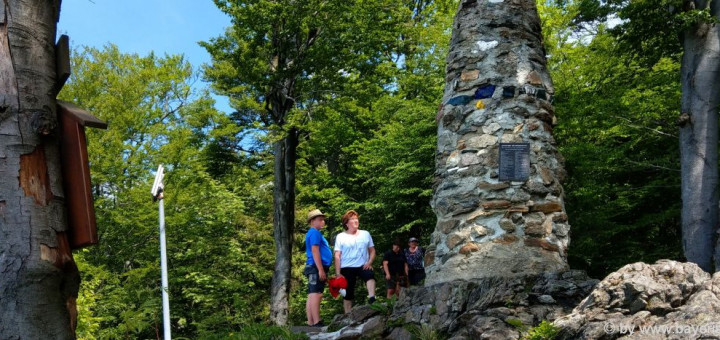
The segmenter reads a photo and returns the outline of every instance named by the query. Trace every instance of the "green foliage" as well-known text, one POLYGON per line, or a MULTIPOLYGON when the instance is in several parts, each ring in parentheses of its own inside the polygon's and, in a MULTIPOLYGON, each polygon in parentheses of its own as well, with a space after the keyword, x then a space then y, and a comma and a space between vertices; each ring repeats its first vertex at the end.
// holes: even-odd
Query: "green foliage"
POLYGON ((337 0, 327 1, 314 0, 298 2, 289 0, 275 1, 241 1, 215 0, 218 7, 232 17, 233 25, 224 35, 201 44, 211 53, 213 64, 205 68, 205 74, 218 92, 230 96, 232 105, 241 113, 246 123, 261 123, 265 129, 276 123, 280 129, 287 123, 296 124, 301 123, 286 115, 293 109, 302 117, 316 104, 341 93, 345 83, 352 82, 376 83, 374 87, 365 86, 361 91, 376 91, 386 82, 376 70, 381 69, 390 56, 385 53, 396 49, 397 32, 409 15, 399 2, 380 0, 358 2, 337 0), (279 105, 283 107, 272 107, 267 105, 279 105))
POLYGON ((690 29, 699 25, 704 24, 710 24, 715 25, 720 23, 720 21, 717 17, 713 16, 708 5, 708 8, 696 9, 691 10, 682 12, 676 15, 675 20, 679 22, 679 28, 682 30, 690 29))
POLYGON ((237 333, 232 333, 227 337, 218 337, 217 340, 224 339, 255 340, 263 340, 267 339, 274 340, 299 340, 308 339, 307 335, 294 333, 287 327, 269 326, 262 324, 250 324, 245 326, 237 333))
POLYGON ((378 298, 374 303, 370 305, 370 308, 379 312, 384 315, 389 316, 393 311, 395 303, 397 299, 397 296, 393 295, 389 300, 388 298, 385 302, 381 302, 378 298))
MULTIPOLYGON (((432 195, 432 175, 434 171, 435 126, 433 121, 435 107, 419 102, 408 102, 397 98, 385 97, 378 102, 378 114, 388 119, 379 123, 375 131, 343 143, 353 142, 342 148, 336 145, 335 150, 343 150, 337 155, 347 160, 347 164, 341 164, 342 160, 338 160, 337 168, 326 162, 314 150, 326 141, 308 141, 300 150, 304 160, 300 164, 298 177, 303 179, 298 197, 301 202, 313 202, 331 212, 331 225, 339 226, 339 218, 347 209, 355 209, 361 213, 361 222, 371 233, 377 245, 379 257, 396 236, 429 235, 434 228, 434 216, 428 203, 432 195)), ((333 134, 333 130, 344 130, 327 120, 317 131, 325 131, 324 135, 333 134)), ((330 232, 341 232, 337 228, 330 232)))
POLYGON ((606 19, 617 11, 619 7, 625 3, 625 0, 551 0, 543 1, 541 0, 536 2, 540 5, 545 5, 549 7, 564 8, 573 7, 576 11, 576 12, 572 19, 572 25, 581 25, 585 23, 591 23, 605 20, 606 19))
POLYGON ((614 35, 618 36, 623 49, 635 54, 636 59, 646 66, 651 66, 662 57, 680 55, 682 51, 679 38, 681 32, 688 21, 682 18, 687 15, 681 11, 682 5, 681 0, 636 0, 619 9, 618 16, 626 22, 616 27, 612 31, 614 35))
POLYGON ((525 340, 552 340, 556 338, 559 332, 559 328, 547 321, 543 320, 538 326, 532 328, 527 332, 529 333, 522 338, 525 340))
POLYGON ((207 93, 197 93, 189 85, 194 79, 190 65, 179 56, 140 56, 121 53, 112 44, 103 50, 91 49, 76 52, 73 61, 73 77, 63 91, 62 98, 76 103, 109 123, 108 131, 87 130, 100 244, 83 250, 77 260, 83 277, 79 299, 80 309, 78 336, 83 339, 108 338, 152 338, 162 324, 162 310, 160 302, 157 205, 148 195, 157 163, 166 165, 165 198, 169 282, 173 336, 199 338, 236 329, 245 324, 262 321, 267 314, 265 292, 270 282, 272 238, 265 221, 248 216, 245 194, 265 195, 258 188, 239 193, 235 188, 247 188, 245 180, 239 180, 230 188, 209 176, 204 163, 204 149, 225 132, 212 128, 226 124, 227 118, 215 110, 207 93))
MULTIPOLYGON (((233 17, 234 27, 225 35, 204 44, 213 57, 213 64, 205 69, 205 75, 219 92, 230 96, 241 117, 237 125, 270 128, 273 122, 266 111, 267 89, 288 79, 292 80, 293 111, 283 123, 301 129, 305 136, 299 150, 298 171, 298 200, 301 206, 332 206, 331 213, 337 217, 349 208, 358 208, 358 202, 365 199, 356 194, 368 195, 374 188, 357 188, 364 180, 355 178, 354 158, 366 148, 378 149, 376 145, 356 145, 374 137, 373 133, 395 114, 392 108, 405 106, 405 118, 414 123, 422 118, 424 125, 417 139, 396 147, 395 154, 382 157, 388 161, 398 153, 421 146, 415 153, 425 152, 420 159, 407 156, 390 164, 375 164, 376 167, 393 166, 392 171, 401 172, 404 165, 412 170, 401 183, 386 183, 386 191, 412 183, 425 185, 425 191, 409 190, 399 198, 411 196, 417 201, 422 201, 422 216, 431 216, 427 207, 434 143, 434 110, 443 85, 444 60, 455 1, 422 1, 404 2, 376 0, 355 5, 353 1, 312 1, 303 3, 250 1, 247 6, 240 6, 244 2, 216 1, 220 8, 233 17), (384 99, 391 87, 398 92, 384 99), (416 170, 418 162, 423 163, 420 175, 416 170), (413 160, 408 164, 395 164, 400 160, 413 160), (347 187, 356 188, 351 194, 346 191, 347 187), (279 52, 279 46, 287 46, 279 52)), ((417 232, 429 232, 418 227, 428 220, 393 217, 393 221, 417 232)), ((378 220, 389 214, 407 216, 408 207, 395 207, 379 213, 378 220)), ((387 197, 389 193, 380 193, 386 201, 403 202, 397 197, 387 197)), ((387 127, 388 133, 402 133, 397 127, 387 127)), ((379 203, 371 202, 366 205, 373 207, 379 203)))
MULTIPOLYGON (((445 58, 452 14, 442 8, 441 4, 429 1, 414 2, 412 25, 402 31, 398 51, 403 53, 404 60, 391 67, 381 69, 387 79, 395 79, 391 90, 377 91, 378 83, 372 84, 365 78, 349 78, 339 84, 332 98, 306 112, 308 117, 303 126, 304 138, 298 149, 298 204, 300 212, 316 206, 329 214, 326 236, 332 245, 335 235, 343 230, 340 224, 340 217, 346 210, 355 209, 361 214, 361 228, 369 230, 375 241, 378 261, 395 237, 406 238, 411 235, 427 238, 434 228, 435 218, 428 204, 432 194, 432 180, 436 139, 436 127, 434 119, 437 108, 437 100, 442 94, 445 58)), ((328 301, 330 310, 341 311, 340 301, 328 301)), ((304 314, 293 312, 297 316, 296 323, 305 318, 304 314)), ((298 223, 299 231, 306 228, 298 223)), ((321 313, 326 310, 324 301, 321 313)))
MULTIPOLYGON (((661 258, 680 259, 679 194, 679 170, 677 133, 674 123, 680 104, 679 57, 662 47, 656 57, 638 56, 625 47, 625 42, 599 25, 595 35, 586 40, 546 39, 554 43, 546 46, 550 55, 548 63, 556 88, 555 105, 559 123, 554 132, 561 153, 566 161, 567 178, 565 182, 566 206, 573 232, 569 255, 570 267, 587 270, 591 276, 601 277, 627 263, 637 261, 653 262, 661 258)), ((550 18, 544 25, 557 25, 547 30, 546 34, 565 31, 571 24, 575 11, 570 3, 568 8, 549 8, 541 6, 541 14, 550 18)), ((673 38, 663 35, 664 42, 673 38)))
POLYGON ((402 43, 405 61, 389 71, 396 80, 395 91, 378 97, 364 96, 362 91, 348 91, 328 104, 313 110, 314 118, 306 124, 307 138, 298 151, 301 159, 298 164, 298 201, 305 206, 318 206, 330 212, 329 227, 331 235, 342 231, 338 219, 348 208, 360 211, 362 227, 372 233, 379 255, 388 248, 394 237, 406 238, 411 235, 426 238, 434 230, 435 218, 428 204, 432 195, 432 181, 436 140, 436 127, 434 119, 444 83, 444 62, 452 13, 443 11, 439 3, 427 2, 421 6, 423 22, 414 23, 402 43))
POLYGON ((408 329, 411 334, 413 339, 422 340, 442 340, 447 338, 436 330, 430 325, 425 323, 421 323, 418 327, 417 325, 408 326, 408 329))
MULTIPOLYGON (((634 58, 645 66, 650 67, 660 59, 664 57, 670 57, 674 58, 682 53, 681 42, 681 37, 684 31, 696 29, 703 25, 713 25, 718 24, 718 19, 712 15, 710 9, 712 1, 704 1, 705 8, 696 8, 697 1, 669 0, 636 0, 630 1, 610 0, 583 0, 579 2, 581 8, 583 3, 593 3, 592 7, 599 8, 605 17, 613 15, 622 20, 620 24, 610 30, 616 37, 624 50, 623 54, 634 54, 634 58)), ((598 17, 585 17, 586 11, 582 11, 576 18, 580 21, 590 22, 598 17)), ((577 4, 578 0, 571 3, 577 4)))
POLYGON ((522 320, 513 318, 509 318, 505 320, 506 323, 516 328, 518 331, 523 332, 527 327, 527 326, 523 324, 522 320))
POLYGON ((376 301, 376 302, 370 305, 370 308, 382 314, 387 315, 391 313, 392 309, 388 307, 388 305, 387 304, 376 301))
MULTIPOLYGON (((444 53, 436 54, 435 37, 445 35, 446 28, 434 24, 442 21, 436 13, 448 13, 452 1, 397 1, 381 0, 359 1, 333 0, 289 1, 243 1, 215 0, 218 7, 232 17, 233 25, 224 35, 202 44, 212 55, 212 64, 205 67, 204 74, 218 93, 229 96, 236 111, 233 118, 240 132, 255 129, 265 135, 260 140, 266 145, 299 133, 301 142, 297 162, 297 211, 306 211, 309 206, 321 208, 337 218, 350 207, 364 211, 358 200, 367 201, 368 189, 356 187, 367 179, 355 178, 354 159, 359 145, 383 125, 388 111, 375 110, 378 100, 395 90, 407 97, 433 99, 437 98, 435 90, 441 88, 444 53)), ((430 190, 420 190, 416 187, 401 194, 424 200, 422 216, 429 216, 427 205, 430 190)), ((303 294, 292 292, 293 320, 300 322, 303 294)), ((217 143, 209 158, 216 162, 233 147, 227 143, 217 143)), ((401 216, 392 221, 420 231, 421 219, 401 216)), ((429 178, 429 166, 416 171, 417 165, 412 162, 408 180, 429 178)), ((398 207, 399 212, 379 211, 378 220, 390 213, 407 216, 408 207, 398 207)), ((302 230, 302 218, 297 218, 295 229, 302 230)), ((285 167, 292 169, 296 159, 291 159, 285 167)), ((433 152, 426 151, 425 159, 432 159, 433 152)), ((412 185, 427 184, 426 180, 413 182, 412 185)), ((421 115, 416 112, 412 119, 416 121, 421 115)), ((274 164, 261 164, 269 169, 274 164)), ((214 174, 219 177, 232 174, 214 174)), ((371 201, 367 206, 379 204, 371 201)))
MULTIPOLYGON (((304 340, 309 338, 305 334, 292 332, 289 327, 270 326, 262 323, 252 323, 244 326, 237 331, 231 331, 223 333, 203 335, 202 339, 207 340, 266 340, 304 340)), ((189 338, 177 338, 180 339, 191 339, 189 338)))
POLYGON ((405 325, 405 322, 403 318, 398 318, 394 319, 389 319, 386 323, 386 327, 390 328, 397 327, 401 327, 405 325))

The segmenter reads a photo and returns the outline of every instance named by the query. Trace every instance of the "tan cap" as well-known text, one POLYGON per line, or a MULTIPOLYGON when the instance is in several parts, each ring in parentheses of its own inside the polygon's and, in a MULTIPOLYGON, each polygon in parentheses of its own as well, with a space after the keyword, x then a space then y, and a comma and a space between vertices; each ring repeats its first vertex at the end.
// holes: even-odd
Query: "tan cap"
POLYGON ((308 213, 308 217, 307 219, 308 223, 313 219, 316 217, 321 216, 325 217, 325 213, 324 215, 319 209, 314 209, 308 213))

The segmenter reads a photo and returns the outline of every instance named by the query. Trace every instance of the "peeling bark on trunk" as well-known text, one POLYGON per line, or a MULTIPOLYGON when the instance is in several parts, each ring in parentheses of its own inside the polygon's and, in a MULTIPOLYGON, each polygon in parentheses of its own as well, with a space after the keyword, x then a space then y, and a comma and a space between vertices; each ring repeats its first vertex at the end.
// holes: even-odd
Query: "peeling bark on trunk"
POLYGON ((67 239, 58 143, 57 137, 52 133, 56 125, 54 89, 56 77, 54 44, 60 1, 27 1, 5 0, 0 2, 0 339, 75 339, 76 308, 75 304, 79 283, 79 276, 67 239))
POLYGON ((276 260, 271 288, 271 294, 270 317, 272 322, 277 325, 288 325, 290 284, 292 263, 292 236, 294 231, 295 209, 295 177, 296 153, 298 142, 298 131, 292 128, 284 139, 275 143, 274 192, 274 238, 276 249, 276 260))
MULTIPOLYGON (((684 53, 682 61, 682 113, 680 123, 680 147, 682 182, 682 214, 683 246, 685 255, 688 261, 696 263, 707 272, 713 272, 713 254, 715 270, 720 269, 720 244, 716 245, 719 219, 718 198, 718 105, 720 101, 720 28, 717 24, 700 23, 684 32, 683 41, 684 53)), ((713 1, 711 11, 713 17, 720 18, 720 1, 713 1)), ((694 0, 695 8, 703 8, 707 5, 706 1, 694 0)))

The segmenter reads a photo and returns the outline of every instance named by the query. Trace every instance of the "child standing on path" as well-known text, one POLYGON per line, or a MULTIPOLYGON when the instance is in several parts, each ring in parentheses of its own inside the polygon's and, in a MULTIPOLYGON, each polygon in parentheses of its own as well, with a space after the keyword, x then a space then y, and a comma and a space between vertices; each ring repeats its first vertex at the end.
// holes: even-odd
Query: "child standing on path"
POLYGON ((325 225, 325 215, 318 209, 314 209, 308 215, 308 222, 310 226, 305 238, 307 260, 305 265, 304 272, 308 279, 308 296, 306 304, 307 323, 309 326, 320 327, 325 326, 320 318, 320 305, 327 278, 327 273, 332 260, 332 254, 328 242, 324 237, 320 231, 325 225))

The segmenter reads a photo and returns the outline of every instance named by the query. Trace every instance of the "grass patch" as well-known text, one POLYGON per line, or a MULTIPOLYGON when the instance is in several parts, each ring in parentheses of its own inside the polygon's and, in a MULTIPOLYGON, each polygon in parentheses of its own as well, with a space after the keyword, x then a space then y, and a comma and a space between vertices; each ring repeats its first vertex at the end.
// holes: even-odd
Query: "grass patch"
POLYGON ((534 327, 529 330, 527 335, 522 339, 526 340, 552 340, 556 338, 559 332, 559 328, 551 323, 544 320, 538 326, 534 327))
POLYGON ((445 336, 431 326, 423 322, 420 326, 412 326, 408 327, 408 331, 413 335, 413 339, 422 340, 445 340, 446 338, 445 336))
POLYGON ((252 324, 243 328, 239 333, 237 338, 240 339, 256 340, 254 339, 291 340, 303 340, 309 338, 304 334, 297 334, 292 332, 288 327, 270 326, 262 324, 252 324))

